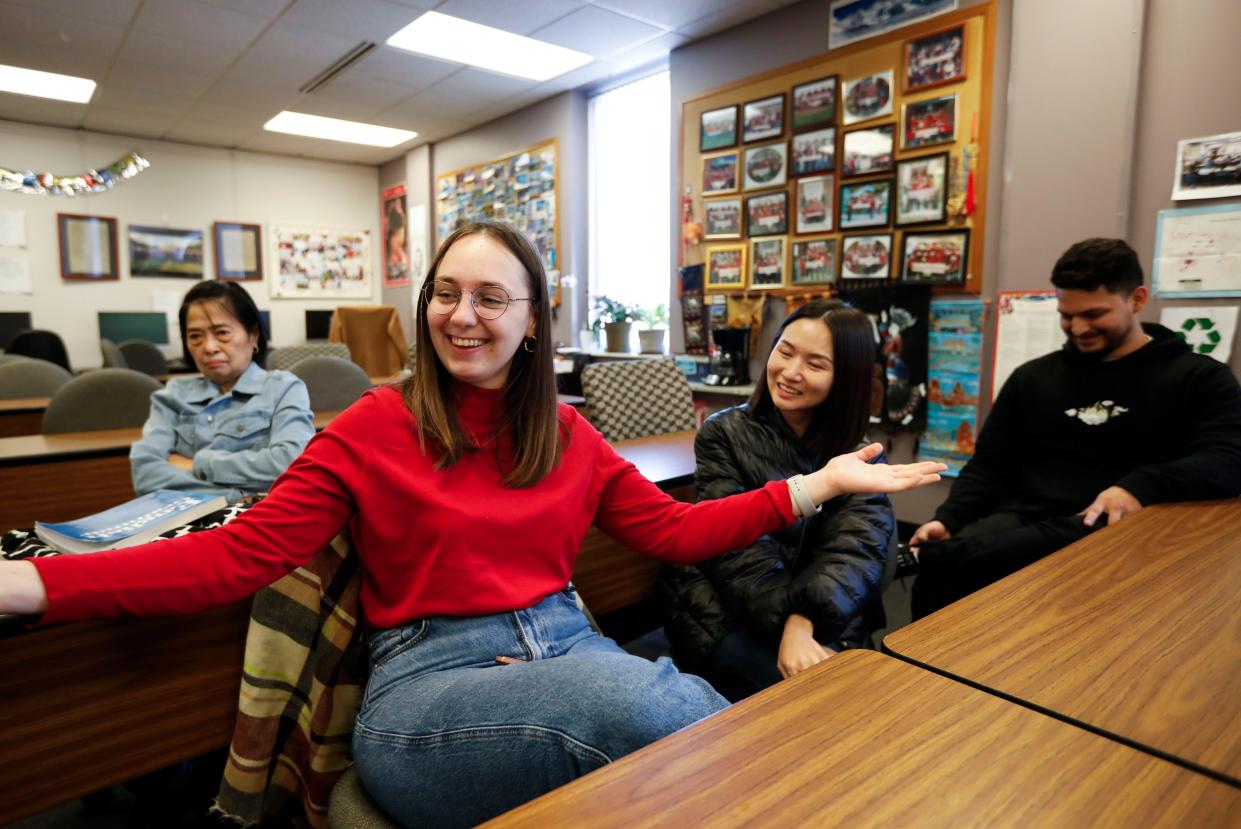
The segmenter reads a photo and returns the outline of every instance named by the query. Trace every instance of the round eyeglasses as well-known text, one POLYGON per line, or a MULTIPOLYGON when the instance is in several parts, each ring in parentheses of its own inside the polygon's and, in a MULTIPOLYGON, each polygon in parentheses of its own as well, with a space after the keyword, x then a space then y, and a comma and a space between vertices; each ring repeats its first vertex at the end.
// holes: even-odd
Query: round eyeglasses
POLYGON ((429 310, 439 314, 450 314, 457 308, 463 293, 469 293, 472 306, 481 319, 493 320, 503 315, 512 302, 523 301, 534 301, 534 298, 513 298, 501 287, 494 285, 483 286, 473 290, 463 289, 448 281, 436 280, 427 284, 423 289, 429 310))

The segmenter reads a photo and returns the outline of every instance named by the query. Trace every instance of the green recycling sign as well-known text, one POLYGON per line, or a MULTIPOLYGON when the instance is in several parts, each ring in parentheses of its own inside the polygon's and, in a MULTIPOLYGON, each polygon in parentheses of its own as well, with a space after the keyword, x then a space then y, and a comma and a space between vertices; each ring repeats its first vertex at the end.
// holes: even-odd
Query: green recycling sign
POLYGON ((1216 328, 1215 321, 1208 317, 1192 317, 1184 320, 1176 334, 1196 353, 1209 355, 1217 349, 1223 337, 1216 328))

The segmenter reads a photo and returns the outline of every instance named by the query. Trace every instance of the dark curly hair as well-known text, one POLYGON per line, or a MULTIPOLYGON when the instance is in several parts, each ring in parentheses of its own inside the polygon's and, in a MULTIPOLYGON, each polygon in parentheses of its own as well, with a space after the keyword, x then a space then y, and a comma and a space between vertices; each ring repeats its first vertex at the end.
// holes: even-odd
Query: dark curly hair
POLYGON ((1120 239, 1090 238, 1072 245, 1057 261, 1052 270, 1051 282, 1058 289, 1093 291, 1103 286, 1110 293, 1128 295, 1143 284, 1144 275, 1136 253, 1126 242, 1120 239))

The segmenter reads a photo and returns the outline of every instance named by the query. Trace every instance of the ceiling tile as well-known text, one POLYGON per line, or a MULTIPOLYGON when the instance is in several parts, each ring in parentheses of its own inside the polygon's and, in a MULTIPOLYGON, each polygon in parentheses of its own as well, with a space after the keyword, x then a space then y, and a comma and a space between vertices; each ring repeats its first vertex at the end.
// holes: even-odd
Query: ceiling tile
POLYGON ((421 56, 391 47, 380 46, 349 68, 341 77, 351 79, 370 78, 397 83, 416 89, 424 89, 460 70, 463 65, 421 56))
POLYGON ((276 17, 292 0, 198 0, 198 2, 208 5, 247 13, 269 19, 276 17))
POLYGON ((185 119, 179 122, 163 136, 167 139, 214 146, 235 147, 256 133, 257 129, 223 123, 216 121, 202 121, 185 119))
POLYGON ((622 52, 614 56, 607 61, 615 71, 624 71, 637 68, 665 57, 673 50, 690 42, 690 38, 676 33, 669 33, 622 52))
POLYGON ((120 55, 122 59, 150 65, 217 75, 224 71, 239 54, 241 50, 223 49, 218 46, 144 31, 133 31, 126 40, 120 55))
POLYGON ((357 39, 285 27, 278 23, 253 44, 225 75, 225 79, 258 81, 271 86, 287 86, 291 91, 295 91, 338 60, 357 45, 357 39))
POLYGON ((467 67, 436 84, 433 88, 441 94, 449 94, 479 101, 483 103, 497 101, 532 90, 538 85, 535 81, 487 72, 473 67, 467 67))
POLYGON ((537 39, 585 52, 596 58, 607 57, 663 34, 664 30, 594 6, 586 6, 533 33, 537 39))
POLYGON ((239 145, 242 149, 290 155, 302 156, 312 149, 319 140, 310 138, 266 131, 262 131, 251 136, 239 145))
POLYGON ((58 49, 24 43, 9 43, 0 34, 0 55, 4 55, 0 61, 12 65, 43 71, 53 72, 91 79, 98 81, 105 77, 112 63, 113 58, 111 54, 95 53, 65 48, 58 49))
POLYGON ((666 0, 594 0, 594 5, 650 24, 668 29, 675 29, 686 23, 717 11, 726 4, 720 0, 677 0, 673 3, 666 0))
POLYGON ((411 96, 422 89, 397 83, 391 83, 376 79, 351 78, 348 73, 344 73, 316 91, 302 97, 301 101, 321 102, 325 105, 340 103, 348 103, 355 107, 376 111, 385 109, 411 96))
POLYGON ((258 129, 280 110, 271 108, 262 110, 246 108, 236 105, 226 105, 205 101, 201 101, 190 107, 183 115, 186 120, 207 123, 219 124, 223 127, 247 129, 251 131, 258 129))
MULTIPOLYGON (((24 122, 69 127, 79 127, 87 114, 87 106, 83 105, 4 93, 0 93, 0 118, 24 122)), ((24 162, 19 158, 4 157, 0 162, 6 166, 21 167, 24 162)), ((59 173, 63 171, 52 171, 59 173)))
POLYGON ((89 129, 146 137, 159 137, 176 123, 176 117, 152 115, 130 111, 109 109, 102 107, 91 107, 82 126, 89 129))
POLYGON ((143 90, 158 94, 196 99, 208 89, 212 82, 212 78, 193 72, 172 70, 166 67, 157 67, 131 61, 117 60, 106 78, 106 85, 133 90, 143 90))
POLYGON ((268 24, 267 18, 190 0, 144 0, 143 5, 134 22, 134 29, 217 45, 224 49, 239 50, 249 44, 268 24))
POLYGON ((239 80, 223 79, 215 82, 202 96, 203 101, 219 104, 225 106, 234 106, 270 112, 269 117, 288 107, 299 95, 295 88, 284 86, 272 86, 249 80, 239 80))
POLYGON ((407 25, 418 16, 419 12, 408 7, 378 0, 349 0, 345 3, 338 0, 296 0, 293 6, 281 15, 278 25, 298 28, 380 43, 407 25))
POLYGON ((146 91, 104 85, 98 88, 90 104, 92 108, 98 106, 107 109, 118 109, 132 111, 150 115, 181 117, 192 107, 192 99, 178 96, 168 96, 156 94, 146 91))
POLYGON ((476 99, 466 99, 444 92, 437 87, 433 87, 409 98, 402 102, 379 113, 375 117, 381 124, 423 132, 426 124, 433 123, 441 119, 460 120, 487 105, 488 101, 480 101, 476 99))
POLYGON ((438 12, 501 29, 516 34, 527 35, 582 7, 584 0, 447 0, 435 8, 438 12))
POLYGON ((32 47, 56 51, 75 50, 106 56, 114 56, 127 31, 123 22, 119 25, 95 22, 70 15, 46 12, 42 10, 16 6, 5 6, 3 12, 3 23, 0 27, 0 53, 7 56, 10 47, 32 47))
POLYGON ((7 23, 8 17, 8 8, 23 8, 35 9, 47 14, 61 15, 81 20, 127 27, 141 0, 94 0, 94 2, 82 2, 82 0, 0 0, 0 9, 6 9, 4 16, 7 23))
POLYGON ((745 2, 734 3, 716 12, 709 14, 678 27, 678 31, 693 38, 702 38, 719 32, 774 10, 775 6, 756 0, 749 0, 745 2))

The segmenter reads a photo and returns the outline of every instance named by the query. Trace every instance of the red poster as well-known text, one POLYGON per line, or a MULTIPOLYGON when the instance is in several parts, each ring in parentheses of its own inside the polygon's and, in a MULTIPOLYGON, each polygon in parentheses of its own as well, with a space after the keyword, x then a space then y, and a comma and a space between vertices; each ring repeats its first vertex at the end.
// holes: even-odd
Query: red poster
POLYGON ((382 250, 384 265, 384 286, 389 287, 409 285, 411 281, 408 239, 408 217, 406 207, 406 185, 402 183, 386 189, 382 192, 382 250))

